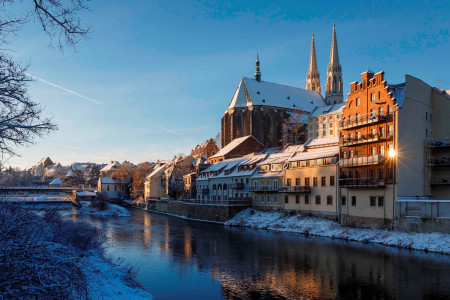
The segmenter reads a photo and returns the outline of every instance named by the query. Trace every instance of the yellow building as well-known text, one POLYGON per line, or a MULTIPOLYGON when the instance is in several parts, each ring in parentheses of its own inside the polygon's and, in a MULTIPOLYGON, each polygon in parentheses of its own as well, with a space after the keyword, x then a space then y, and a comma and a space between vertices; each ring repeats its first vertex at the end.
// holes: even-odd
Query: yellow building
MULTIPOLYGON (((304 213, 335 219, 337 216, 338 175, 337 164, 339 153, 338 139, 336 137, 334 146, 321 147, 320 140, 314 141, 314 147, 309 148, 308 146, 312 141, 306 144, 304 149, 295 153, 292 157, 288 159, 288 167, 284 172, 284 184, 279 191, 284 193, 284 207, 285 211, 294 211, 304 213)), ((325 142, 328 143, 329 139, 325 142)))

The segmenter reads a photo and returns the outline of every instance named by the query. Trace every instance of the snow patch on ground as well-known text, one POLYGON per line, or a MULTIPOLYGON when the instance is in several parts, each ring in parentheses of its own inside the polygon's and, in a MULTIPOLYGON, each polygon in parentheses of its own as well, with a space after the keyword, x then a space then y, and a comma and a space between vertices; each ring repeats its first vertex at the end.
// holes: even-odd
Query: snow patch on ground
POLYGON ((251 209, 246 209, 225 223, 228 226, 237 226, 248 227, 258 229, 266 229, 276 231, 300 233, 362 242, 366 243, 368 242, 404 248, 450 254, 450 234, 438 233, 415 233, 395 231, 353 228, 341 225, 334 221, 300 215, 290 216, 284 216, 279 212, 264 212, 251 209))
POLYGON ((84 257, 85 263, 90 267, 85 270, 90 285, 90 289, 94 295, 89 295, 95 299, 154 299, 149 293, 145 291, 133 280, 131 278, 127 270, 106 260, 100 254, 93 253, 92 255, 84 257))
POLYGON ((78 211, 79 213, 83 213, 95 215, 106 216, 128 217, 132 216, 131 212, 127 209, 118 205, 113 204, 109 204, 107 209, 101 211, 95 208, 89 207, 90 202, 86 201, 81 201, 82 206, 78 211))

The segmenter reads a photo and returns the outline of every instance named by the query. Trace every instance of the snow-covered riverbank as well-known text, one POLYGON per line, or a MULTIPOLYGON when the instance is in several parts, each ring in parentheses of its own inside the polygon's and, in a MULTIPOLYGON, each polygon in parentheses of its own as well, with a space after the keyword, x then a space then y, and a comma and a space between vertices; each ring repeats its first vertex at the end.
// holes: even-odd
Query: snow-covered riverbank
POLYGON ((101 255, 93 253, 92 255, 83 258, 85 266, 90 266, 85 271, 90 286, 91 298, 96 299, 154 299, 149 293, 145 291, 132 279, 132 275, 128 274, 129 270, 113 263, 103 258, 101 255))
POLYGON ((436 233, 412 233, 396 231, 365 229, 354 228, 343 226, 334 221, 329 220, 298 215, 294 216, 284 216, 279 212, 264 212, 251 209, 248 209, 241 212, 224 224, 227 226, 237 226, 278 231, 300 233, 363 242, 368 242, 410 249, 436 252, 446 254, 450 254, 450 234, 436 233))

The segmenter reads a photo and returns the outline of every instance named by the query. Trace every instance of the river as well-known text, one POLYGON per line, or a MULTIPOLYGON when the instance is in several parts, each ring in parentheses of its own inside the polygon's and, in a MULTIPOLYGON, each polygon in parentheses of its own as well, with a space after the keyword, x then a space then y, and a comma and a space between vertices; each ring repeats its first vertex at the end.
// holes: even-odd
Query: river
POLYGON ((229 228, 214 224, 196 222, 132 209, 132 217, 105 217, 67 213, 68 217, 78 221, 86 221, 101 229, 107 235, 106 254, 136 268, 137 272, 137 281, 157 299, 332 299, 336 298, 347 299, 450 299, 450 256, 399 249, 372 244, 367 244, 287 233, 279 233, 239 228, 229 228))

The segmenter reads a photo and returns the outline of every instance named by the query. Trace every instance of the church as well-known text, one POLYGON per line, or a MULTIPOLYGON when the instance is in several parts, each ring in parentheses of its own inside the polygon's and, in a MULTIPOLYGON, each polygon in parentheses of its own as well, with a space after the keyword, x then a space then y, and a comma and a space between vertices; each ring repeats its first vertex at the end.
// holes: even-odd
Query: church
POLYGON ((333 25, 330 59, 327 70, 325 99, 321 94, 320 75, 317 64, 314 35, 312 37, 310 58, 305 89, 293 87, 261 80, 260 62, 257 54, 256 67, 253 79, 245 77, 242 78, 221 121, 221 142, 223 148, 236 138, 252 135, 267 148, 284 145, 286 140, 284 136, 286 134, 285 125, 293 114, 303 115, 308 114, 317 107, 335 104, 343 102, 343 87, 341 66, 339 60, 335 25, 333 25))

